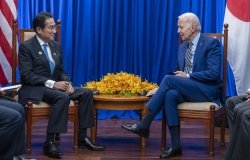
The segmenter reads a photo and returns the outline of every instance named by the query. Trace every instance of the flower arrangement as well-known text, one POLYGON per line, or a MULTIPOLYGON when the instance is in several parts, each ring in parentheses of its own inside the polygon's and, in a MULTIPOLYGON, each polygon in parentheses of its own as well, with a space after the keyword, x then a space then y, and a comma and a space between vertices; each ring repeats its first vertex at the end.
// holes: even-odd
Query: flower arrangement
POLYGON ((132 74, 124 72, 120 72, 115 74, 113 73, 109 73, 103 77, 100 81, 95 81, 87 82, 85 86, 85 87, 98 92, 101 94, 110 94, 127 95, 131 95, 129 96, 136 95, 145 95, 148 91, 158 87, 157 84, 151 83, 150 84, 147 80, 143 81, 142 80, 139 76, 132 74))

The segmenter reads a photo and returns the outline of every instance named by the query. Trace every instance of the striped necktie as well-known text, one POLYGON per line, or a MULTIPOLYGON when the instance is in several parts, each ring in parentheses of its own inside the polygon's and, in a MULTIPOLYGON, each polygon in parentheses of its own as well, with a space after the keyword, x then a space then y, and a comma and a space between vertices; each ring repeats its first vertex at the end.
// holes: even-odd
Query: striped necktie
POLYGON ((191 61, 192 57, 192 51, 193 43, 191 42, 189 42, 189 44, 185 57, 185 63, 184 72, 188 74, 189 74, 192 69, 192 65, 193 65, 191 61))
POLYGON ((49 62, 51 74, 52 74, 55 66, 54 64, 49 57, 47 47, 48 49, 48 44, 45 43, 41 46, 43 46, 43 49, 46 56, 49 62))

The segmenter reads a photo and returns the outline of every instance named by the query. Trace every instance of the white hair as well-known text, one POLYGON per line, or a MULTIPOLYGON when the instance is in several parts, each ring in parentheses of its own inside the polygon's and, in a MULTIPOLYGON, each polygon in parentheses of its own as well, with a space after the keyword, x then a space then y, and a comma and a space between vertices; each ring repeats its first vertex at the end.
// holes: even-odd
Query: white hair
POLYGON ((195 25, 196 29, 196 30, 200 32, 201 30, 200 22, 198 16, 193 13, 189 12, 185 13, 184 13, 177 18, 182 19, 184 19, 185 18, 188 23, 193 24, 195 25))

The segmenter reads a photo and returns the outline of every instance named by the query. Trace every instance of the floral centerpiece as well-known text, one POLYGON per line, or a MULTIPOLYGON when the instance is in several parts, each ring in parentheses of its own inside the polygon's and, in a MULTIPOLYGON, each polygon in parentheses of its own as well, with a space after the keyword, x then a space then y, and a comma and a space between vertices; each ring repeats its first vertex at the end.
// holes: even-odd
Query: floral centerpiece
POLYGON ((84 87, 91 89, 91 90, 99 92, 101 94, 111 94, 126 95, 130 96, 135 95, 145 95, 148 91, 158 87, 157 84, 151 83, 150 83, 146 80, 143 81, 140 76, 124 72, 121 72, 117 73, 109 73, 103 77, 100 81, 95 81, 87 82, 85 86, 84 87))

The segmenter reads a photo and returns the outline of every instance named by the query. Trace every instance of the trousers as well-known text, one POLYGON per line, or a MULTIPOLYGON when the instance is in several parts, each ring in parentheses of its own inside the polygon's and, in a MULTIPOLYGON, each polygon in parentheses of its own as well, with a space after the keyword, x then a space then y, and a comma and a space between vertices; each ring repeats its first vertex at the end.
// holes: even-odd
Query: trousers
POLYGON ((25 152, 25 115, 23 106, 21 104, 3 99, 0 98, 0 139, 1 143, 0 148, 0 159, 7 160, 13 159, 14 156, 21 155, 25 152))

